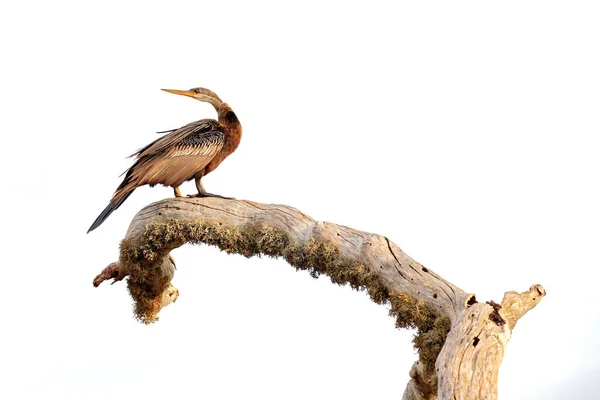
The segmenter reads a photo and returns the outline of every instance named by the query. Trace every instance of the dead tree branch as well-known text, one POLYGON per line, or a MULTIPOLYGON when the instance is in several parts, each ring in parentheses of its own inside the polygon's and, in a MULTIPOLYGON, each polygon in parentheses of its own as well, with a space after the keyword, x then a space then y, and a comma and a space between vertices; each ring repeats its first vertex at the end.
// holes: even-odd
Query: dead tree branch
POLYGON ((478 304, 474 295, 465 292, 406 255, 397 245, 385 237, 330 223, 317 221, 289 206, 264 204, 247 201, 210 198, 175 198, 154 203, 144 208, 135 216, 121 245, 119 261, 108 266, 94 280, 94 287, 108 279, 121 280, 126 277, 129 290, 134 300, 136 316, 144 323, 155 322, 160 309, 177 299, 178 291, 171 283, 176 266, 169 252, 187 242, 214 245, 229 253, 237 253, 245 256, 264 255, 283 258, 294 267, 307 270, 314 275, 328 275, 335 284, 350 284, 354 289, 366 290, 375 303, 391 305, 390 314, 394 316, 398 327, 417 328, 414 342, 420 357, 410 372, 411 379, 404 394, 404 399, 495 399, 497 395, 497 375, 506 344, 518 319, 538 303, 546 293, 540 285, 535 285, 526 293, 507 292, 501 304, 478 304))

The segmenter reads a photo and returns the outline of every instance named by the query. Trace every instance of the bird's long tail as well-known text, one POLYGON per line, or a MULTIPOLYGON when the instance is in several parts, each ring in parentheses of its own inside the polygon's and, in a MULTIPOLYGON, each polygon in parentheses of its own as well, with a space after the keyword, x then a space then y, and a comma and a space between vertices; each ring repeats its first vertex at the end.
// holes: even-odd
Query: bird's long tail
POLYGON ((93 223, 89 229, 87 233, 88 233, 100 226, 111 214, 114 211, 131 195, 135 188, 134 186, 132 189, 115 194, 110 202, 104 210, 100 214, 93 223))

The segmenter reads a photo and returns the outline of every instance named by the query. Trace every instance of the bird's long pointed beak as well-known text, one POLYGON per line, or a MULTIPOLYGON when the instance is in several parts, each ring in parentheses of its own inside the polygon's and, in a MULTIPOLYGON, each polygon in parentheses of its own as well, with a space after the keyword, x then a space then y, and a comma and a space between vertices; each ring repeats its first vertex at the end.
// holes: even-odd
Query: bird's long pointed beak
POLYGON ((162 90, 171 93, 175 94, 180 95, 186 96, 194 98, 194 92, 187 90, 188 91, 169 89, 160 89, 162 90))

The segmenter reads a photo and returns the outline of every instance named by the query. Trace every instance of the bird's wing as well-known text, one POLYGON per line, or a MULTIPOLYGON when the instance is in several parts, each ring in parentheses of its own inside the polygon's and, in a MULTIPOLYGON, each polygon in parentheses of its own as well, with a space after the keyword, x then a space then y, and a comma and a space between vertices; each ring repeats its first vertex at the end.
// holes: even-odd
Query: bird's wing
POLYGON ((174 147, 192 137, 196 138, 200 138, 206 134, 207 138, 214 136, 213 131, 219 131, 223 134, 223 128, 217 121, 210 119, 204 119, 190 123, 180 128, 169 131, 170 133, 161 137, 135 152, 129 157, 137 156, 138 159, 149 155, 150 157, 159 155, 166 150, 174 148, 174 147))
POLYGON ((117 190, 117 192, 129 186, 136 187, 146 184, 161 184, 167 186, 178 186, 182 183, 193 178, 195 174, 201 171, 220 151, 224 144, 224 134, 223 129, 217 121, 211 120, 200 120, 187 125, 166 135, 151 143, 134 154, 138 159, 134 165, 126 172, 125 178, 117 190))

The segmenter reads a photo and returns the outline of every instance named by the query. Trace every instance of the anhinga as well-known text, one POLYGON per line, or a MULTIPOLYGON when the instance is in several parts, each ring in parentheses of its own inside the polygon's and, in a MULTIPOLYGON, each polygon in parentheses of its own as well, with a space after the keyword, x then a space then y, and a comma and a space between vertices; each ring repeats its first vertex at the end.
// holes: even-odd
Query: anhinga
POLYGON ((204 119, 190 123, 163 136, 133 154, 138 160, 126 171, 124 180, 117 189, 108 205, 89 228, 88 233, 102 224, 107 217, 123 203, 136 188, 147 184, 151 186, 158 184, 174 187, 175 197, 182 197, 178 187, 184 182, 194 178, 198 192, 197 197, 223 197, 206 192, 201 181, 202 177, 216 169, 223 160, 237 148, 242 134, 241 124, 230 106, 222 101, 214 92, 204 88, 194 88, 187 91, 163 89, 168 92, 193 98, 213 105, 218 114, 218 120, 204 119))

